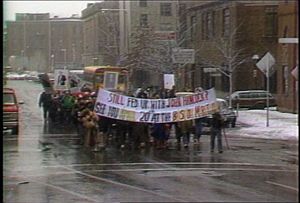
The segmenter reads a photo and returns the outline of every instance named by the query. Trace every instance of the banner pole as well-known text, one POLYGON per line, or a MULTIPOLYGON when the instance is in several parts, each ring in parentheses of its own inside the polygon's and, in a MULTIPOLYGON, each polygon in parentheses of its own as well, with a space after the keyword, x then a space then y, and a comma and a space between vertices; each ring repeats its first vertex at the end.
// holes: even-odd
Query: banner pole
POLYGON ((225 130, 225 128, 223 128, 223 132, 226 144, 227 149, 230 149, 227 138, 225 130))
POLYGON ((269 68, 270 70, 269 64, 269 60, 270 60, 268 57, 267 64, 267 116, 266 127, 269 127, 269 87, 270 89, 269 84, 269 68))

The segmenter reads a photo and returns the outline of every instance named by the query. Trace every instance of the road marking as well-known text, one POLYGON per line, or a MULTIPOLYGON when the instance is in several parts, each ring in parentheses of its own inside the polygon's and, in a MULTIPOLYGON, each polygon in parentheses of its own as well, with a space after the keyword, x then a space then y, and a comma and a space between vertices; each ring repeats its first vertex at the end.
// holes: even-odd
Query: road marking
MULTIPOLYGON (((247 168, 177 168, 171 167, 173 168, 145 168, 125 169, 102 169, 96 170, 98 169, 92 170, 83 170, 81 171, 88 172, 132 172, 141 171, 145 172, 160 171, 197 171, 201 172, 222 171, 248 171, 275 172, 296 172, 296 170, 267 169, 247 168)), ((67 171, 62 172, 48 173, 44 175, 38 175, 36 174, 32 175, 28 175, 25 177, 39 177, 52 175, 56 175, 73 174, 79 172, 78 170, 73 169, 66 167, 61 167, 69 170, 73 170, 71 172, 67 172, 67 171)), ((6 178, 16 178, 21 177, 23 176, 3 176, 6 178)), ((33 171, 35 170, 30 170, 33 171)))
MULTIPOLYGON (((28 140, 28 141, 32 140, 36 141, 38 137, 28 137, 30 138, 26 137, 28 138, 20 138, 22 139, 18 138, 4 138, 3 141, 16 141, 20 140, 24 141, 28 140)), ((75 138, 77 137, 71 138, 73 137, 67 137, 63 138, 62 136, 62 138, 58 137, 45 137, 48 138, 53 138, 59 140, 66 140, 64 139, 73 140, 77 140, 81 138, 75 138)))
POLYGON ((296 188, 289 186, 278 183, 277 183, 270 181, 266 181, 266 183, 267 183, 279 186, 289 189, 293 190, 297 192, 298 192, 298 188, 296 188))
POLYGON ((188 165, 236 165, 255 166, 262 166, 281 167, 285 167, 288 165, 269 164, 264 164, 246 163, 235 163, 227 162, 229 163, 223 162, 214 163, 208 162, 194 162, 196 163, 188 162, 157 162, 153 163, 149 162, 151 163, 112 163, 94 164, 78 164, 62 165, 58 165, 42 166, 45 167, 74 167, 79 166, 77 167, 92 166, 126 166, 145 165, 188 165))
POLYGON ((88 200, 94 202, 99 202, 99 200, 91 198, 87 196, 79 194, 78 192, 74 192, 63 188, 58 186, 53 185, 48 183, 46 183, 39 181, 30 179, 29 183, 30 182, 33 182, 47 186, 48 186, 63 192, 74 195, 74 196, 78 196, 80 198, 88 200))
POLYGON ((117 185, 130 188, 133 189, 141 191, 148 193, 149 193, 160 196, 174 200, 182 202, 186 202, 186 200, 181 199, 173 197, 173 196, 165 194, 158 193, 150 190, 145 189, 135 186, 123 183, 122 183, 115 181, 103 178, 92 175, 76 170, 72 169, 73 168, 63 167, 66 169, 73 171, 78 174, 91 178, 102 181, 117 185))

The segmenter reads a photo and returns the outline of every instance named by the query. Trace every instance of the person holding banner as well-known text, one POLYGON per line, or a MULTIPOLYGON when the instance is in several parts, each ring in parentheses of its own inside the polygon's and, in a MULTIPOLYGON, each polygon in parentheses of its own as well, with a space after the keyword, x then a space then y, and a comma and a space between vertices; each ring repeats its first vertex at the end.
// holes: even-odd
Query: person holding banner
POLYGON ((223 152, 222 145, 222 129, 224 125, 224 121, 220 113, 219 112, 215 112, 217 113, 214 113, 211 121, 211 144, 210 142, 211 148, 211 152, 213 153, 214 151, 215 143, 215 139, 217 136, 217 144, 219 153, 221 153, 223 152))

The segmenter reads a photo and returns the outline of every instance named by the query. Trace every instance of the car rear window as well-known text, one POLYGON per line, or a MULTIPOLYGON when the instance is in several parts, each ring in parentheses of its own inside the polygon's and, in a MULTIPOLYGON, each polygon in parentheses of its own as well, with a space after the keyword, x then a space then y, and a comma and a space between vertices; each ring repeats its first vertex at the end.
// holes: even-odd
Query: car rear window
POLYGON ((249 93, 240 93, 239 96, 239 98, 249 98, 250 97, 249 93))
POLYGON ((14 94, 10 93, 4 93, 3 96, 3 104, 16 104, 16 100, 14 96, 14 94))

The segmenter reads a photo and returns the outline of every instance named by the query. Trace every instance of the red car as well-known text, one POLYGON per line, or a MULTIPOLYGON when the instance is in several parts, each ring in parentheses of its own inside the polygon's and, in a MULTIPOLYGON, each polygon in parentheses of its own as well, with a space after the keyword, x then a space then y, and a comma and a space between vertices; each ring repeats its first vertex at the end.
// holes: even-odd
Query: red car
POLYGON ((12 129, 12 134, 18 134, 19 132, 19 106, 18 104, 22 104, 24 102, 20 102, 18 103, 17 100, 16 95, 14 90, 10 88, 3 88, 3 128, 6 129, 12 129))

